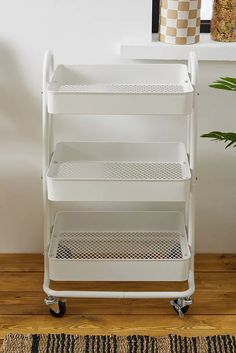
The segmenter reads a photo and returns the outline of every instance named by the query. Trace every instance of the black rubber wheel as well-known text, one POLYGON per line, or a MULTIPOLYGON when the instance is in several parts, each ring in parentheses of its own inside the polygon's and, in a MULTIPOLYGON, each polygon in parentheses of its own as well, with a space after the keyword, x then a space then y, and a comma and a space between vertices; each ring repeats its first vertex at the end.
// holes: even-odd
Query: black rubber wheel
POLYGON ((51 315, 56 318, 61 318, 65 315, 66 311, 66 302, 62 301, 59 301, 58 306, 59 304, 59 313, 55 313, 52 309, 49 309, 51 315))
MULTIPOLYGON (((186 307, 181 308, 182 313, 185 315, 188 311, 190 306, 188 305, 184 306, 186 307)), ((178 310, 174 307, 176 306, 173 306, 174 311, 179 314, 178 310)), ((173 301, 176 303, 177 305, 177 299, 173 301)))

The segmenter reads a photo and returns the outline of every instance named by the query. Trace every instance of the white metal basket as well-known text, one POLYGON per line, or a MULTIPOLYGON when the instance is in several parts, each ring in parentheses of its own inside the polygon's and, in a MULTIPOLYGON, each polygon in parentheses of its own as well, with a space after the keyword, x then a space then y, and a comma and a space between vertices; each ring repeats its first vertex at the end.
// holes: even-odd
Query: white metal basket
POLYGON ((49 169, 47 177, 48 185, 48 196, 50 200, 57 201, 136 201, 140 200, 147 201, 183 201, 189 188, 189 181, 191 177, 185 146, 183 143, 148 143, 102 142, 65 142, 57 144, 49 169))
POLYGON ((190 252, 188 247, 183 214, 176 212, 59 212, 56 216, 49 252, 49 268, 50 278, 54 280, 100 281, 182 281, 188 278, 190 258, 190 252))
POLYGON ((158 114, 187 114, 191 112, 193 99, 193 88, 190 81, 186 65, 176 64, 167 64, 150 65, 141 64, 137 65, 93 65, 67 66, 61 65, 57 66, 56 70, 48 87, 48 112, 54 114, 74 114, 78 113, 83 114, 158 114))

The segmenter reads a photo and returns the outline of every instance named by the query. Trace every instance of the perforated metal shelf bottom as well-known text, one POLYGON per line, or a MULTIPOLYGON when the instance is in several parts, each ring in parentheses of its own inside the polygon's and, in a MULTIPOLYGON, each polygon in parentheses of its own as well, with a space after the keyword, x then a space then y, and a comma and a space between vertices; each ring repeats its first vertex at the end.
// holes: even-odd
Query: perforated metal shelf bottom
POLYGON ((155 162, 143 162, 103 161, 63 161, 57 163, 57 169, 56 176, 57 178, 82 179, 92 180, 96 179, 105 180, 174 180, 176 181, 185 179, 185 173, 186 165, 183 163, 177 163, 165 162, 161 163, 155 162))
POLYGON ((64 232, 54 237, 54 245, 50 250, 50 257, 60 260, 169 260, 182 259, 186 258, 188 254, 186 238, 183 234, 176 232, 117 232, 101 231, 99 232, 64 232))
POLYGON ((129 94, 132 93, 139 94, 143 94, 147 93, 148 94, 153 93, 158 94, 171 94, 175 93, 175 94, 184 92, 184 87, 180 84, 88 84, 70 84, 60 85, 59 92, 64 92, 93 93, 125 93, 129 94))

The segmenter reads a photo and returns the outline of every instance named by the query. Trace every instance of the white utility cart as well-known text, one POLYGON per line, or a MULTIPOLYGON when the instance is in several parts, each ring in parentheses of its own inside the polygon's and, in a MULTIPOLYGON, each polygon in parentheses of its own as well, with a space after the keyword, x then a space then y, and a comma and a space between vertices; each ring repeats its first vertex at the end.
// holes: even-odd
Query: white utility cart
POLYGON ((45 259, 44 290, 47 295, 45 301, 54 317, 62 317, 65 313, 65 298, 171 298, 171 304, 181 317, 187 312, 195 289, 194 277, 194 207, 196 174, 195 169, 195 140, 196 124, 195 93, 197 65, 194 53, 190 54, 188 65, 180 64, 141 64, 57 66, 54 71, 53 54, 49 51, 45 54, 43 78, 43 184, 44 206, 44 255, 45 259), (106 115, 165 115, 179 117, 183 115, 188 123, 186 143, 180 142, 90 142, 62 141, 55 144, 53 122, 59 114, 106 115), (101 291, 58 291, 50 288, 50 280, 63 281, 188 281, 188 289, 184 291, 147 292, 101 291), (123 211, 89 212, 56 208, 58 203, 67 204, 84 201, 109 202, 148 202, 185 202, 185 211, 123 211))

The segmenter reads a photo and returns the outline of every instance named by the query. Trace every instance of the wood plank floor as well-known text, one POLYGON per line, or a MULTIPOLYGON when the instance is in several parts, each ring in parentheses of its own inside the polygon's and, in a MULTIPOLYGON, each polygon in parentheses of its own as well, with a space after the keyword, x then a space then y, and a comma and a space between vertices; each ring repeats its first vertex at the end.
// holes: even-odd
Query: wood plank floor
MULTIPOLYGON (((196 255, 196 292, 194 296, 194 304, 184 319, 180 319, 173 311, 167 300, 141 300, 73 299, 67 301, 67 313, 65 317, 60 319, 55 319, 48 314, 48 308, 43 304, 44 295, 42 291, 43 269, 43 259, 41 255, 9 255, 5 254, 0 256, 0 341, 7 332, 31 333, 49 332, 54 333, 61 332, 83 334, 117 334, 121 335, 132 334, 162 335, 170 333, 189 335, 236 334, 236 255, 196 255)), ((107 284, 89 283, 83 284, 72 284, 73 288, 89 289, 105 288, 115 290, 119 289, 156 290, 164 288, 164 284, 158 285, 154 283, 119 283, 107 284)), ((55 283, 54 288, 60 288, 61 283, 55 283)), ((171 283, 167 289, 174 288, 171 283)), ((183 284, 178 284, 178 288, 182 288, 183 284)))

